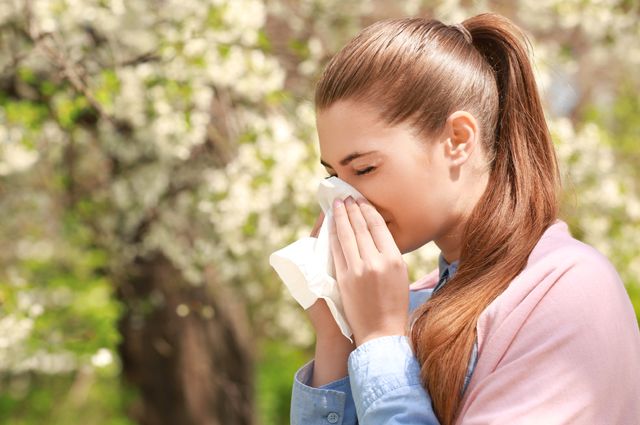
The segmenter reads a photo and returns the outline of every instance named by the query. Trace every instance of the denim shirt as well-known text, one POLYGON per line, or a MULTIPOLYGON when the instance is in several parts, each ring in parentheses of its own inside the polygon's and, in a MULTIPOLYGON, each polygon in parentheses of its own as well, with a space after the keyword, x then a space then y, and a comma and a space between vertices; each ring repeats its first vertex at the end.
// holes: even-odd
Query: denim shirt
MULTIPOLYGON (((296 372, 293 385, 290 416, 290 425, 324 425, 328 424, 347 425, 376 425, 380 424, 395 425, 435 425, 439 424, 432 407, 430 396, 423 387, 420 380, 420 366, 412 350, 407 336, 393 335, 373 339, 362 344, 350 353, 348 360, 348 376, 316 388, 310 386, 313 374, 314 360, 309 361, 296 372)), ((458 261, 448 264, 440 254, 439 261, 439 282, 435 287, 416 291, 410 291, 409 313, 426 301, 454 274, 458 266, 458 261)), ((464 384, 463 393, 469 381, 477 361, 477 339, 471 356, 464 384)))

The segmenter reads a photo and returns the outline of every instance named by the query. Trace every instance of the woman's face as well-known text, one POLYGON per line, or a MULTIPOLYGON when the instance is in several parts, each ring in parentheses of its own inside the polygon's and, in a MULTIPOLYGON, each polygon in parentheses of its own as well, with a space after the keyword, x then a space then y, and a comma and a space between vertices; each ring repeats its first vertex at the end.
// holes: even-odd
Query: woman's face
POLYGON ((384 218, 393 237, 401 252, 406 253, 416 249, 434 239, 449 262, 456 260, 459 250, 459 235, 468 205, 460 195, 465 184, 460 173, 460 163, 455 161, 455 153, 446 146, 450 142, 446 130, 441 137, 430 140, 421 140, 407 123, 403 123, 393 127, 386 126, 371 107, 349 101, 340 101, 317 113, 317 123, 322 163, 330 175, 336 175, 362 193, 384 218))

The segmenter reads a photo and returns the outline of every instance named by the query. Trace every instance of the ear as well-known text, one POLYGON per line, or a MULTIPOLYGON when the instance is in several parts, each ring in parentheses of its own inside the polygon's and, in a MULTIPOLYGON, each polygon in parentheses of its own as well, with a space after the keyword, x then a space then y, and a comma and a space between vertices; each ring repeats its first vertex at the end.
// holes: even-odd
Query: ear
POLYGON ((475 117, 466 111, 455 111, 447 119, 445 126, 445 151, 447 155, 451 160, 453 166, 459 166, 463 164, 467 161, 479 142, 479 129, 475 117))

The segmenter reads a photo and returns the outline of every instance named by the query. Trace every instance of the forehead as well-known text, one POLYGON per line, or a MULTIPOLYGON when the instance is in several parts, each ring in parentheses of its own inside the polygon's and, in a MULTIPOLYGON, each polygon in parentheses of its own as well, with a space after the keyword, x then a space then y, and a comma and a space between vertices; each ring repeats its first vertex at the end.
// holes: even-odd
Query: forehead
POLYGON ((339 101, 325 109, 318 111, 316 121, 320 145, 321 156, 323 160, 332 164, 355 151, 384 150, 389 148, 389 138, 399 129, 387 126, 379 117, 378 113, 371 107, 363 104, 349 101, 339 101))

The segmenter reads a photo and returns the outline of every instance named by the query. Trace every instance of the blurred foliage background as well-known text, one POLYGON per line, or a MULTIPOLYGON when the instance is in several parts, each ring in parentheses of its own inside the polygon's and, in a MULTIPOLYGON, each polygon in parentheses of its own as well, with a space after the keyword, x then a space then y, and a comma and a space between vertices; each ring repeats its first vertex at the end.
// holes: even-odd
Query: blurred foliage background
MULTIPOLYGON (((315 79, 330 56, 363 27, 382 18, 416 15, 435 17, 450 25, 482 11, 500 12, 517 22, 531 38, 537 77, 560 160, 566 193, 562 215, 576 236, 605 253, 619 270, 636 310, 640 312, 640 70, 640 7, 637 0, 528 0, 512 1, 415 0, 398 2, 374 0, 4 0, 0 1, 0 261, 0 424, 287 424, 293 372, 312 356, 314 337, 303 313, 268 265, 268 253, 307 234, 318 211, 314 198, 316 183, 324 175, 319 163, 312 99, 315 79)), ((431 244, 406 256, 414 279, 434 267, 438 250, 431 244)))

